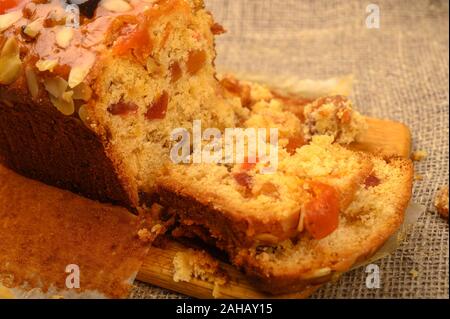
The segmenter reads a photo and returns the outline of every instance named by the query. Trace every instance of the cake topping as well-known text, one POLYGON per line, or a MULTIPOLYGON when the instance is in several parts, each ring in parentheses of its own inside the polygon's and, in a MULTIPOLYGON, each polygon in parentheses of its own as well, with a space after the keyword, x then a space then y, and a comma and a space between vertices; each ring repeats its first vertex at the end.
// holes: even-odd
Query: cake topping
POLYGON ((38 96, 39 90, 39 86, 36 74, 32 68, 33 67, 28 66, 25 70, 25 74, 27 82, 28 89, 32 97, 32 98, 36 98, 38 96))
POLYGON ((52 59, 48 59, 44 60, 40 60, 36 62, 36 67, 37 67, 39 71, 44 72, 44 71, 48 71, 52 72, 54 69, 58 64, 58 60, 52 59))
POLYGON ((0 32, 2 32, 10 27, 20 19, 22 18, 22 12, 20 11, 14 11, 12 12, 0 15, 0 32))
POLYGON ((57 98, 52 95, 49 96, 52 103, 61 113, 67 116, 72 115, 75 111, 75 106, 72 97, 73 93, 72 91, 68 91, 64 93, 63 93, 61 97, 57 98))
POLYGON ((12 37, 7 40, 4 45, 0 53, 0 84, 4 84, 7 85, 13 83, 19 76, 22 69, 22 62, 20 58, 20 54, 18 44, 16 38, 12 37))
POLYGON ((127 2, 123 0, 102 0, 99 5, 110 11, 118 13, 121 13, 129 11, 132 9, 132 6, 127 2))
POLYGON ((56 36, 56 42, 60 48, 67 48, 70 44, 72 40, 74 35, 74 31, 73 28, 69 27, 62 27, 57 31, 56 36))
POLYGON ((30 23, 25 27, 24 26, 23 32, 25 35, 31 38, 35 38, 39 33, 43 27, 44 20, 43 18, 39 18, 34 21, 30 23))
POLYGON ((71 88, 73 88, 77 86, 84 81, 94 63, 94 58, 92 57, 86 56, 85 59, 84 63, 81 65, 76 66, 71 69, 68 80, 69 86, 71 88))
POLYGON ((58 76, 53 78, 48 78, 44 80, 44 86, 47 91, 52 95, 57 98, 61 97, 65 93, 68 86, 68 84, 65 80, 58 76))
POLYGON ((88 101, 92 96, 92 90, 88 85, 84 83, 80 83, 79 85, 74 88, 73 89, 73 99, 75 100, 79 100, 88 101))
POLYGON ((11 9, 17 6, 17 0, 2 0, 0 3, 0 14, 4 14, 7 10, 11 9))

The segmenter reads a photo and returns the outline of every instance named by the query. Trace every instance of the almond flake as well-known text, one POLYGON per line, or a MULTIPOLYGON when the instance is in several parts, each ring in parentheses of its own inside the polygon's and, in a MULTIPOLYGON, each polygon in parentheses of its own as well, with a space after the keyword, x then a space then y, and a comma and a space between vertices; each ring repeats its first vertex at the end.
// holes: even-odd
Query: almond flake
POLYGON ((20 19, 22 18, 22 13, 19 9, 19 11, 14 11, 6 14, 0 15, 0 32, 2 32, 7 29, 15 23, 20 19))

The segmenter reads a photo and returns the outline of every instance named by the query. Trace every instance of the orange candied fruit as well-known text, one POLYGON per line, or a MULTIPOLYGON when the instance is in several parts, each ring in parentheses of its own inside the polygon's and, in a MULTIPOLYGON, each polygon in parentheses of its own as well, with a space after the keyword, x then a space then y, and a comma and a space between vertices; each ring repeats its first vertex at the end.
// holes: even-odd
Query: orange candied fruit
POLYGON ((16 0, 1 0, 0 3, 0 14, 3 14, 10 9, 17 7, 20 1, 16 0))
POLYGON ((190 75, 195 75, 202 69, 205 64, 207 57, 206 52, 202 50, 195 50, 190 52, 188 57, 187 64, 187 70, 190 75))
POLYGON ((297 148, 298 148, 306 144, 306 143, 303 137, 301 136, 296 136, 298 137, 293 137, 289 138, 288 143, 286 147, 286 150, 289 154, 294 155, 296 152, 297 148))
POLYGON ((118 55, 126 55, 132 53, 139 61, 144 62, 146 58, 150 55, 153 49, 153 45, 148 31, 145 24, 138 24, 140 25, 128 26, 121 31, 122 35, 118 38, 113 48, 113 52, 118 55))
POLYGON ((310 184, 313 198, 304 206, 304 222, 305 228, 313 238, 319 240, 328 236, 337 229, 339 221, 339 199, 338 194, 334 187, 318 182, 311 182, 310 184))
POLYGON ((247 171, 251 170, 255 168, 257 163, 259 162, 259 158, 254 156, 246 156, 244 159, 244 161, 241 166, 241 170, 242 169, 246 171, 247 171))
POLYGON ((211 27, 211 32, 215 35, 219 35, 225 33, 226 33, 226 31, 223 26, 218 23, 214 23, 211 27))

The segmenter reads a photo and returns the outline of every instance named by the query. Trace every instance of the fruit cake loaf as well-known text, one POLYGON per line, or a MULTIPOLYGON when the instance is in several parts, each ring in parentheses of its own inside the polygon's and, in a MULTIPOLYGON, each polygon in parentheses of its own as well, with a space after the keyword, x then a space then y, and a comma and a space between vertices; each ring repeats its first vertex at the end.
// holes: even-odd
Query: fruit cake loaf
POLYGON ((70 15, 62 0, 9 0, 0 2, 0 160, 15 170, 30 177, 80 193, 91 198, 129 206, 137 206, 140 192, 152 192, 155 177, 161 165, 169 155, 171 129, 179 127, 191 127, 193 119, 201 119, 206 126, 220 128, 236 126, 236 109, 241 104, 232 99, 219 98, 220 87, 215 75, 213 63, 215 56, 214 35, 223 31, 204 8, 202 0, 112 0, 90 1, 80 7, 79 27, 75 15, 70 15))
MULTIPOLYGON (((373 156, 368 157, 374 168, 356 192, 351 203, 343 210, 339 211, 337 227, 325 236, 318 239, 308 228, 294 237, 277 243, 269 244, 269 241, 256 243, 250 247, 246 247, 245 243, 237 241, 232 245, 224 245, 222 240, 212 233, 207 221, 200 224, 192 217, 192 223, 182 224, 171 233, 176 237, 199 238, 209 245, 225 250, 232 264, 244 271, 259 289, 272 294, 289 293, 301 290, 310 285, 322 284, 351 269, 356 263, 361 262, 372 256, 399 227, 403 221, 405 210, 411 196, 413 168, 410 160, 399 158, 384 159, 373 156)), ((214 213, 214 209, 219 209, 223 206, 217 206, 213 209, 203 207, 204 220, 215 219, 218 226, 223 227, 224 219, 214 213)), ((187 215, 191 218, 192 207, 184 206, 185 212, 176 211, 180 216, 187 215)), ((325 204, 331 205, 329 200, 325 203, 311 206, 326 212, 325 204)), ((328 223, 318 223, 316 230, 326 228, 328 223)), ((242 226, 235 221, 234 228, 242 226)), ((228 230, 227 236, 232 236, 232 231, 228 230)), ((308 210, 301 211, 308 216, 308 210)), ((178 208, 176 198, 172 198, 178 208)), ((320 198, 314 198, 316 204, 320 198)), ((305 216, 304 225, 308 223, 305 216)), ((273 214, 267 215, 273 219, 273 214)), ((329 214, 326 219, 332 218, 329 214)), ((219 202, 214 198, 214 203, 219 202)))
POLYGON ((374 157, 372 161, 374 168, 372 176, 362 188, 358 191, 354 200, 347 209, 339 215, 339 226, 335 232, 320 240, 313 239, 308 233, 303 234, 297 241, 288 240, 278 245, 253 247, 249 249, 239 249, 231 254, 232 263, 245 271, 260 289, 272 293, 282 293, 295 291, 312 284, 323 283, 351 269, 356 263, 364 261, 374 254, 399 227, 403 222, 405 211, 411 196, 413 172, 413 166, 410 160, 399 158, 385 159, 374 157))
POLYGON ((247 160, 244 164, 215 164, 170 165, 165 168, 163 176, 157 180, 160 202, 175 214, 182 228, 204 229, 207 236, 212 237, 216 245, 230 251, 237 247, 250 247, 262 244, 276 244, 285 240, 298 237, 305 229, 315 237, 320 238, 326 236, 337 227, 337 218, 340 211, 344 211, 353 200, 354 196, 372 172, 373 166, 368 155, 351 151, 337 144, 332 144, 332 136, 315 136, 311 144, 299 148, 292 155, 284 148, 280 148, 278 156, 279 165, 273 174, 262 174, 261 169, 266 163, 247 160), (316 212, 321 210, 335 220, 327 224, 326 220, 314 220, 316 212))

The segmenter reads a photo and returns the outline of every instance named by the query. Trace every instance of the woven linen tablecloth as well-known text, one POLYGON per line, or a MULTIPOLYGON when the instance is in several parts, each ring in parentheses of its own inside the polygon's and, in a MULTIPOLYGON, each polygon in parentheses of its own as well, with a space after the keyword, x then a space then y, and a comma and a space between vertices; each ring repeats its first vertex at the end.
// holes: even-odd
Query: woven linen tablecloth
MULTIPOLYGON (((449 224, 436 213, 433 203, 435 194, 440 187, 448 183, 449 163, 448 151, 449 117, 449 6, 447 0, 373 1, 379 8, 380 23, 379 28, 367 28, 366 19, 369 14, 365 11, 371 1, 247 0, 205 0, 209 9, 214 13, 216 20, 228 30, 227 34, 220 36, 217 45, 218 58, 217 63, 219 69, 255 74, 296 76, 300 78, 322 79, 349 74, 353 74, 356 80, 353 96, 354 104, 363 114, 380 118, 386 118, 403 122, 411 128, 415 150, 425 150, 428 154, 427 159, 416 163, 416 173, 422 176, 423 180, 415 182, 413 200, 427 208, 399 247, 392 255, 376 262, 380 269, 381 287, 377 289, 366 289, 366 274, 363 268, 352 271, 342 276, 338 282, 323 286, 312 298, 449 298, 449 224)), ((178 298, 185 297, 146 284, 137 282, 131 296, 135 298, 178 298)))

